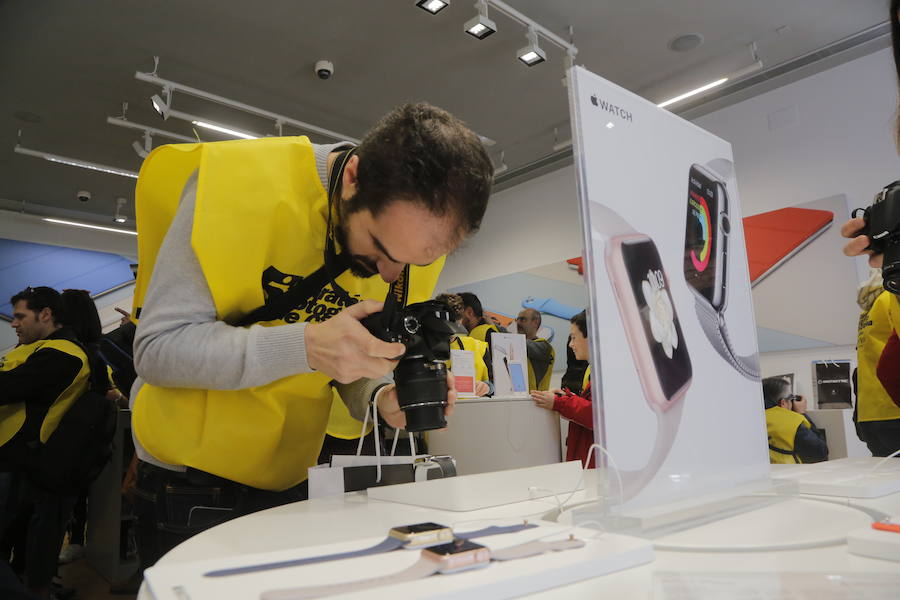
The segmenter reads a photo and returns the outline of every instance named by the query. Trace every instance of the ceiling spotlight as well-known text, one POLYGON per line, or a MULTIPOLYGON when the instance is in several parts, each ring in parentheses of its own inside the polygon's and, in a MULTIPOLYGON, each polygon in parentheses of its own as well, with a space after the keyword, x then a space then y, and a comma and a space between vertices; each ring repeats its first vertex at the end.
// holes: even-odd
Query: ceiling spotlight
POLYGON ((487 4, 486 0, 478 0, 475 5, 478 12, 477 16, 467 22, 464 27, 465 32, 478 39, 483 39, 496 32, 497 28, 495 22, 488 18, 487 13, 487 4))
POLYGON ((140 158, 146 158, 152 149, 152 136, 149 131, 144 131, 144 137, 143 144, 137 141, 132 142, 132 147, 140 158))
POLYGON ((168 119, 171 105, 171 89, 165 86, 162 91, 165 100, 157 94, 154 94, 151 98, 151 102, 154 109, 160 117, 164 120, 168 119))
POLYGON ((116 199, 116 204, 117 206, 113 220, 118 223, 124 223, 128 220, 121 212, 124 205, 127 204, 127 199, 121 197, 116 199))
POLYGON ((537 33, 533 27, 529 27, 528 31, 526 35, 529 43, 524 47, 518 50, 517 55, 518 59, 528 66, 533 66, 546 60, 546 54, 539 46, 537 33))
POLYGON ((436 14, 445 8, 449 5, 449 0, 418 0, 415 5, 432 14, 436 14))
POLYGON ((501 174, 505 172, 509 169, 508 165, 505 162, 505 151, 500 151, 500 164, 494 168, 494 178, 501 174))

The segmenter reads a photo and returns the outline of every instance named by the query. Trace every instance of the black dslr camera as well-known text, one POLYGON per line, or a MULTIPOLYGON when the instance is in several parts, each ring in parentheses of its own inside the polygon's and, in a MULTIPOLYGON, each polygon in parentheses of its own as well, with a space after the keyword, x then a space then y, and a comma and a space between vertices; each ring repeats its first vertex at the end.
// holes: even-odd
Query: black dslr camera
POLYGON ((870 237, 870 244, 866 249, 878 254, 883 254, 883 262, 882 271, 884 288, 895 294, 900 294, 900 181, 895 181, 887 186, 876 195, 872 204, 864 209, 855 209, 852 214, 853 218, 857 216, 858 211, 862 211, 865 222, 864 228, 857 233, 870 237))
POLYGON ((450 339, 453 332, 448 306, 436 301, 427 301, 400 308, 390 302, 386 302, 384 311, 367 316, 361 322, 374 336, 385 341, 404 343, 406 350, 394 372, 394 376, 400 408, 405 412, 407 421, 406 430, 412 432, 426 431, 445 427, 444 408, 447 403, 447 370, 445 362, 450 359, 450 339))

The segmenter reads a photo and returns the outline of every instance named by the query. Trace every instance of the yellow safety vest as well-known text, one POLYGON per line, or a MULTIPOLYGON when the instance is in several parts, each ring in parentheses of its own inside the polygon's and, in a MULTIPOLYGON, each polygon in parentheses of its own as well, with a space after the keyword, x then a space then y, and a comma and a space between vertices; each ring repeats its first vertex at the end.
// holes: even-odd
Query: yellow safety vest
MULTIPOLYGON (((326 431, 328 435, 342 439, 359 439, 362 427, 362 422, 352 417, 349 411, 337 390, 333 388, 331 407, 326 431)), ((372 419, 370 417, 366 430, 365 435, 371 432, 374 426, 372 419)))
POLYGON ((858 389, 858 421, 863 422, 900 419, 900 408, 893 401, 878 379, 876 372, 878 361, 893 330, 889 316, 891 304, 896 296, 885 290, 877 298, 867 312, 860 313, 857 350, 858 358, 857 375, 858 389))
POLYGON ((591 367, 592 366, 588 365, 585 370, 583 377, 582 384, 582 394, 590 382, 591 367))
MULTIPOLYGON (((282 289, 322 267, 327 224, 328 198, 318 176, 312 145, 305 136, 195 144, 168 145, 157 148, 144 160, 136 190, 139 262, 133 315, 139 316, 161 242, 175 214, 184 185, 191 174, 199 168, 191 243, 214 301, 218 320, 232 322, 264 303, 263 274, 267 273, 272 285, 282 289)), ((262 386, 240 390, 215 390, 160 387, 144 383, 133 404, 133 429, 139 443, 162 462, 188 466, 254 487, 282 491, 305 480, 320 451, 332 402, 330 378, 320 372, 289 376, 262 386)), ((390 287, 379 277, 359 278, 346 271, 309 301, 278 320, 261 324, 272 327, 302 321, 321 322, 362 299, 384 299, 390 287)), ((430 298, 444 261, 443 257, 426 267, 411 266, 407 300, 409 304, 430 298)))
POLYGON ((533 368, 530 359, 528 363, 529 390, 548 390, 555 360, 555 350, 546 339, 536 337, 534 341, 544 342, 550 345, 550 356, 551 358, 546 370, 540 382, 536 382, 533 368))
MULTIPOLYGON (((61 419, 78 397, 85 393, 89 387, 90 371, 89 362, 83 350, 74 342, 64 339, 45 339, 29 344, 21 345, 13 349, 0 359, 0 371, 10 371, 25 362, 32 354, 42 349, 54 349, 78 358, 82 364, 75 378, 52 403, 42 422, 40 430, 40 442, 45 443, 56 429, 61 419)), ((26 420, 26 407, 24 402, 0 406, 0 447, 8 442, 20 431, 26 420)))
MULTIPOLYGON (((477 381, 488 381, 488 370, 484 358, 485 354, 488 350, 488 346, 486 342, 467 336, 457 335, 452 344, 463 350, 471 351, 474 357, 475 373, 475 377, 477 381)), ((451 360, 446 361, 448 368, 452 368, 451 360)))
POLYGON ((765 410, 770 460, 774 464, 795 464, 801 462, 794 449, 795 436, 799 427, 804 426, 811 429, 811 424, 802 414, 788 410, 780 406, 776 406, 765 410))
POLYGON ((469 332, 469 336, 483 342, 487 342, 488 331, 500 332, 496 325, 486 323, 477 326, 469 332))

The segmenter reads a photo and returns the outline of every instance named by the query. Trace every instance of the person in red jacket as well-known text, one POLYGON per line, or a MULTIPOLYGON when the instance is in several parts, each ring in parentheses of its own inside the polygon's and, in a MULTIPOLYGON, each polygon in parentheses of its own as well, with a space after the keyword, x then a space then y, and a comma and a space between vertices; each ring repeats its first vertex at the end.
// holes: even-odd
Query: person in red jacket
MULTIPOLYGON (((531 397, 537 406, 558 412, 561 416, 569 421, 568 435, 566 441, 566 461, 580 459, 586 468, 595 468, 595 457, 588 458, 591 446, 594 442, 593 421, 593 413, 590 384, 590 365, 585 373, 585 383, 580 394, 575 394, 568 390, 555 389, 547 391, 531 390, 531 397)), ((569 344, 577 360, 589 360, 586 311, 583 311, 571 318, 571 336, 569 344)))

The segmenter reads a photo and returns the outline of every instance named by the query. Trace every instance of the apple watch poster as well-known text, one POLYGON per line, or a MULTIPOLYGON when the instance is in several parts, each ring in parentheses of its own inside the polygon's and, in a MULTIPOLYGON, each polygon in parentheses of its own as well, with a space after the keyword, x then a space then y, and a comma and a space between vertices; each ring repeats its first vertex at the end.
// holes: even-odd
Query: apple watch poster
POLYGON ((727 489, 768 476, 768 458, 755 326, 732 150, 729 143, 578 66, 569 71, 569 88, 575 159, 585 252, 585 274, 590 296, 589 324, 594 401, 595 440, 609 452, 619 476, 609 478, 612 502, 624 500, 627 507, 649 506, 727 489), (615 490, 621 479, 621 495, 615 490))

